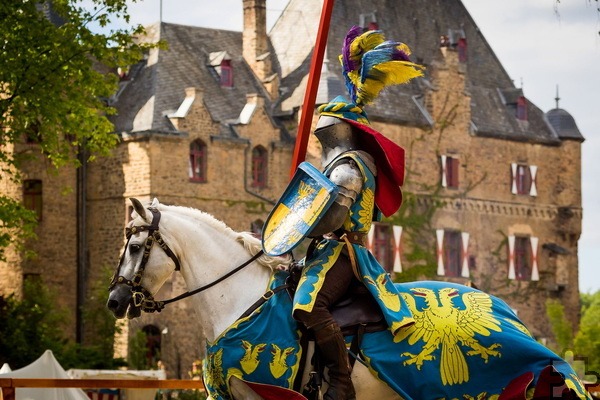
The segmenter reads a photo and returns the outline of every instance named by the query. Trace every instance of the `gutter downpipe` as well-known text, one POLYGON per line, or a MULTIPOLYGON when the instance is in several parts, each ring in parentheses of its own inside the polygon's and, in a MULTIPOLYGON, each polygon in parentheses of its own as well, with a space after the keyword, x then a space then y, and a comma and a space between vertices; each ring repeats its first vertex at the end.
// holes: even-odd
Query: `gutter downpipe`
POLYGON ((77 170, 76 217, 77 231, 76 236, 76 251, 77 255, 76 266, 77 285, 76 302, 76 342, 82 344, 84 327, 83 318, 83 307, 85 299, 87 256, 87 209, 86 205, 87 191, 87 160, 86 139, 84 138, 82 143, 79 147, 77 156, 80 164, 77 170))

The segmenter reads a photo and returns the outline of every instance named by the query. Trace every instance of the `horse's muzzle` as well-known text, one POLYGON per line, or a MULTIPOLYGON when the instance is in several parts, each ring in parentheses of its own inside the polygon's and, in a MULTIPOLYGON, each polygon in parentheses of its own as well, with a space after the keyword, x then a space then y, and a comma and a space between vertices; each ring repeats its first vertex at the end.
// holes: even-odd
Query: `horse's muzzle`
POLYGON ((129 319, 131 319, 141 316, 141 309, 133 304, 133 299, 131 289, 128 285, 116 285, 111 291, 107 303, 107 307, 118 320, 125 317, 126 314, 129 319))

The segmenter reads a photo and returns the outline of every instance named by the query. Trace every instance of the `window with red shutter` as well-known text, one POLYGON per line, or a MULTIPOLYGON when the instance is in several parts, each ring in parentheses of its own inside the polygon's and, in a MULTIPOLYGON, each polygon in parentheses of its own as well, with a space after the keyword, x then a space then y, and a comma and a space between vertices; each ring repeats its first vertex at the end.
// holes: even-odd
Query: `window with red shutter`
POLYGON ((459 186, 459 170, 460 164, 458 158, 454 156, 441 155, 441 185, 446 188, 457 189, 459 186))
POLYGON ((461 277, 461 262, 462 248, 461 233, 457 231, 446 230, 444 233, 443 249, 444 265, 445 276, 456 277, 461 277))
POLYGON ((459 159, 451 156, 446 157, 446 177, 447 187, 455 189, 459 187, 459 159))
POLYGON ((260 146, 256 146, 252 152, 252 186, 254 187, 263 188, 267 186, 267 171, 268 155, 267 151, 264 147, 260 146))
POLYGON ((372 246, 372 253, 385 270, 390 273, 393 271, 393 257, 394 245, 391 226, 387 224, 374 223, 374 232, 372 246))
POLYGON ((532 259, 530 238, 525 236, 515 236, 514 249, 514 257, 515 279, 518 280, 531 280, 531 257, 532 259))
POLYGON ((517 194, 524 194, 529 195, 530 193, 532 180, 530 170, 528 166, 518 164, 516 170, 516 186, 517 194))
POLYGON ((189 163, 189 179, 190 181, 202 183, 207 182, 207 148, 204 142, 198 139, 194 141, 190 144, 189 163))

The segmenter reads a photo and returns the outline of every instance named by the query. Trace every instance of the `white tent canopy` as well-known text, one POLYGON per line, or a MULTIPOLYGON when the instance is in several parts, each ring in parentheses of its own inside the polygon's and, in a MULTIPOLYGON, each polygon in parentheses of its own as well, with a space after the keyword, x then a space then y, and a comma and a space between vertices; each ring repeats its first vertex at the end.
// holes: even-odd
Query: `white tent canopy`
MULTIPOLYGON (((46 350, 42 356, 28 366, 9 372, 0 374, 0 378, 41 378, 70 379, 65 371, 55 358, 51 350, 46 350)), ((16 400, 90 400, 83 390, 74 388, 16 388, 16 400)))
POLYGON ((8 363, 4 363, 2 367, 0 369, 0 374, 2 374, 7 373, 12 371, 8 363))

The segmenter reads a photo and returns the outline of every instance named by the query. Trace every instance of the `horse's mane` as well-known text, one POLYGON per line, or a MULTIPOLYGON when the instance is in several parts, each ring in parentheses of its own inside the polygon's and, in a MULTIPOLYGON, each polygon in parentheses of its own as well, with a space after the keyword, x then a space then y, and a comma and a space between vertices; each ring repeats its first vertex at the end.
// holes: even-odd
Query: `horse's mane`
MULTIPOLYGON (((232 236, 235 240, 243 245, 244 249, 252 255, 257 254, 262 248, 260 239, 252 233, 248 232, 237 232, 231 228, 226 224, 209 213, 193 208, 181 206, 169 206, 161 204, 162 208, 168 209, 187 219, 191 218, 204 223, 215 229, 222 231, 232 236)), ((278 269, 286 269, 292 260, 290 256, 286 256, 274 257, 263 255, 256 260, 261 264, 273 270, 278 269)))
MULTIPOLYGON (((260 239, 250 232, 239 232, 237 239, 251 255, 256 255, 262 248, 260 239)), ((264 255, 258 258, 258 262, 265 266, 269 267, 273 270, 278 269, 287 269, 292 261, 292 259, 289 255, 274 257, 264 255)))

